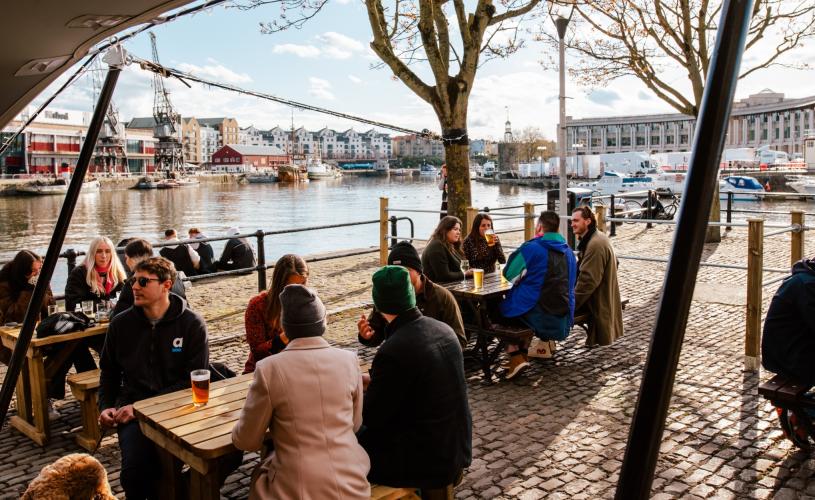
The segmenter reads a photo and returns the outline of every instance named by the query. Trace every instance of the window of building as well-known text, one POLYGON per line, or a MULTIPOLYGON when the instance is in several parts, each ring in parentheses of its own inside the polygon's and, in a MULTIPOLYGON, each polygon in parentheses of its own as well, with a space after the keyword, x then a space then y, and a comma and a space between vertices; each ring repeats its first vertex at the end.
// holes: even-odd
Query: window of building
POLYGON ((630 136, 623 136, 621 139, 621 145, 624 146, 631 146, 631 140, 630 136))

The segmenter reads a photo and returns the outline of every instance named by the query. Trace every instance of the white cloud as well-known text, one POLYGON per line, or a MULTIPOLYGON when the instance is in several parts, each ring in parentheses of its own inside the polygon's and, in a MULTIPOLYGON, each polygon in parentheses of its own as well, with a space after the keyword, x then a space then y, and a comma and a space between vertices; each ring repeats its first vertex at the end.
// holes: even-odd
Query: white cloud
POLYGON ((310 85, 309 94, 319 99, 326 100, 334 100, 335 96, 331 91, 332 86, 331 83, 323 79, 315 77, 310 77, 309 79, 310 85))
POLYGON ((320 35, 315 38, 322 44, 322 51, 325 56, 334 59, 342 60, 349 59, 355 55, 365 50, 365 45, 357 40, 342 34, 335 32, 326 32, 320 35))
POLYGON ((187 72, 203 78, 211 79, 216 81, 234 84, 238 84, 252 82, 252 78, 247 73, 238 73, 218 63, 210 58, 210 62, 216 63, 215 64, 204 66, 199 66, 187 63, 182 63, 177 67, 182 71, 187 72))
POLYGON ((354 75, 348 75, 349 80, 356 84, 360 84, 363 83, 363 80, 358 77, 357 77, 354 75))
POLYGON ((273 46, 273 52, 277 54, 291 54, 303 58, 317 58, 321 53, 320 49, 312 45, 288 44, 281 44, 273 46))

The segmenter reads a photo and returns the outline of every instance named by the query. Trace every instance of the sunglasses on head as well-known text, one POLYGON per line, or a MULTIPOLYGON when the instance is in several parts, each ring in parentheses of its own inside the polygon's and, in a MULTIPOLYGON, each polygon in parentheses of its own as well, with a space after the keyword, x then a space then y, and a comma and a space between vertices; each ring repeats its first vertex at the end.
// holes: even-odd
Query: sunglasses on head
POLYGON ((131 285, 131 288, 136 282, 141 287, 146 287, 150 281, 154 281, 161 282, 162 280, 158 278, 138 277, 134 277, 127 278, 127 283, 131 285))

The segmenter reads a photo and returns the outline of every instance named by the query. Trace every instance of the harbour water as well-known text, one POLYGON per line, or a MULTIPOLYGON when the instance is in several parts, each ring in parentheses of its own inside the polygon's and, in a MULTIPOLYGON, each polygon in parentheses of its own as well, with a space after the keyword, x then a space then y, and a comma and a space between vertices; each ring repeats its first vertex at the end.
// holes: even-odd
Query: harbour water
MULTIPOLYGON (((86 250, 90 238, 96 235, 107 235, 115 243, 126 237, 140 236, 152 241, 160 240, 166 228, 175 228, 183 238, 190 227, 197 227, 209 237, 224 235, 227 228, 234 226, 247 233, 260 229, 276 231, 285 229, 379 219, 379 196, 389 197, 391 207, 430 210, 439 210, 441 194, 433 178, 347 176, 339 179, 321 180, 303 184, 202 184, 198 187, 170 190, 117 190, 81 195, 73 216, 63 249, 86 250)), ((60 210, 63 196, 46 197, 0 197, 0 234, 4 235, 0 247, 0 262, 8 261, 19 249, 31 249, 44 255, 60 210)), ((368 224, 345 228, 271 236, 266 239, 266 257, 272 262, 285 253, 310 254, 378 245, 378 224, 368 224)), ((473 202, 478 208, 519 205, 526 201, 545 203, 545 190, 515 186, 491 186, 473 182, 473 202)), ((438 220, 438 214, 396 213, 413 219, 416 238, 428 238, 438 220)), ((52 283, 55 293, 63 290, 67 268, 63 259, 57 266, 52 283)), ((498 229, 521 226, 521 219, 496 223, 498 229)), ((399 233, 409 234, 408 222, 399 222, 399 233)), ((217 258, 223 246, 223 242, 213 242, 217 258)))

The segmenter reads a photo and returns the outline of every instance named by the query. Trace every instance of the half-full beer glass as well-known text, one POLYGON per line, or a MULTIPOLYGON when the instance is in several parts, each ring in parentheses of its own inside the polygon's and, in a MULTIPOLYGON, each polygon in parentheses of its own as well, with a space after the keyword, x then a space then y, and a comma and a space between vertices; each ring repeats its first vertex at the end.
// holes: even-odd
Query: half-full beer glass
POLYGON ((196 407, 204 405, 208 402, 209 396, 210 375, 210 371, 206 369, 200 369, 191 371, 191 381, 193 403, 196 407))
POLYGON ((488 246, 490 246, 490 247, 495 245, 495 234, 493 229, 487 229, 485 232, 485 238, 488 246))
POLYGON ((474 288, 479 289, 483 287, 484 269, 472 269, 473 273, 474 283, 474 288))

